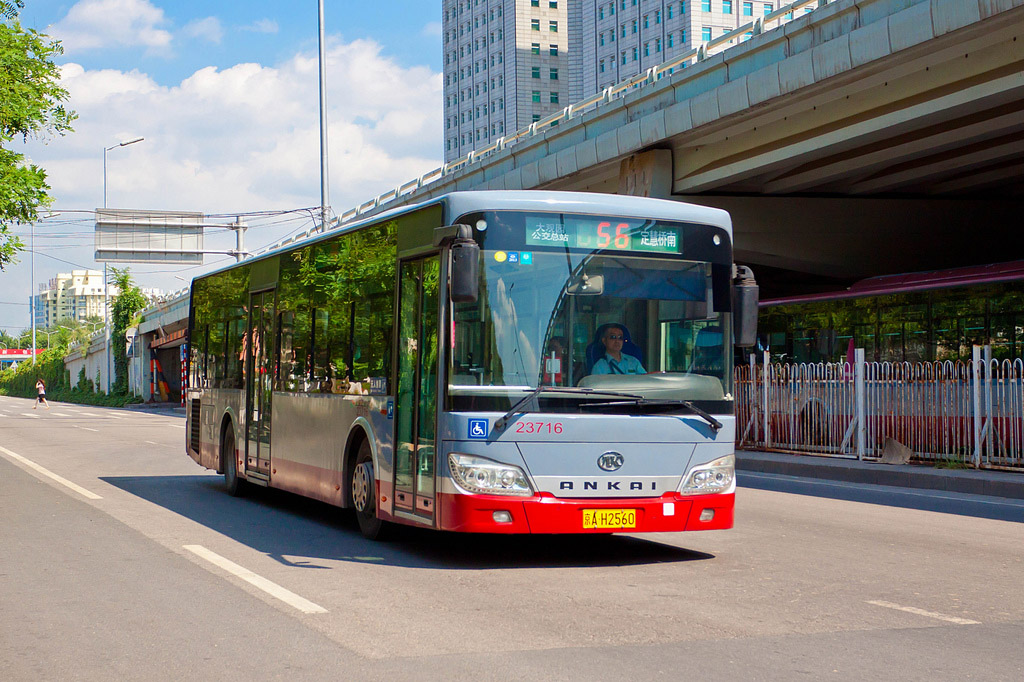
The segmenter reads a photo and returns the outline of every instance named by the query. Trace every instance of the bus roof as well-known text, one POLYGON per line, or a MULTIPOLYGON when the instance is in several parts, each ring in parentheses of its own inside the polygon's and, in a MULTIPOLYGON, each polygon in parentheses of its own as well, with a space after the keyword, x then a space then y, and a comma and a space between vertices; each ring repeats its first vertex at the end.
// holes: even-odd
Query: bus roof
POLYGON ((781 305, 895 294, 974 285, 1000 283, 1024 279, 1024 260, 959 268, 880 276, 865 279, 857 282, 844 290, 762 301, 761 306, 766 307, 781 305))

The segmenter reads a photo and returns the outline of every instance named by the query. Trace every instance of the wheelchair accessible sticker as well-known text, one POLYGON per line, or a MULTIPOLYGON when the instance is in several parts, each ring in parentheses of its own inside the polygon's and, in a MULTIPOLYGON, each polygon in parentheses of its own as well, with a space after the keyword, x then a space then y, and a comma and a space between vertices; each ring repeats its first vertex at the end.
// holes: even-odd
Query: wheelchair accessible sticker
POLYGON ((473 439, 487 439, 488 436, 489 424, 488 420, 484 419, 470 419, 468 423, 468 438, 473 439))

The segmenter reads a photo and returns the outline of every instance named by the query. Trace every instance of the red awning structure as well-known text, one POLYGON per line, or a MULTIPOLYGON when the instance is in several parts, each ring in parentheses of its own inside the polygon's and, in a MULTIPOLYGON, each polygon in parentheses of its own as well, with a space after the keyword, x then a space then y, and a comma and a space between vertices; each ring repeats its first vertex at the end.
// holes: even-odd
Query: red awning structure
POLYGON ((178 346, 185 344, 186 329, 181 329, 165 336, 159 337, 150 342, 149 346, 154 349, 178 346))

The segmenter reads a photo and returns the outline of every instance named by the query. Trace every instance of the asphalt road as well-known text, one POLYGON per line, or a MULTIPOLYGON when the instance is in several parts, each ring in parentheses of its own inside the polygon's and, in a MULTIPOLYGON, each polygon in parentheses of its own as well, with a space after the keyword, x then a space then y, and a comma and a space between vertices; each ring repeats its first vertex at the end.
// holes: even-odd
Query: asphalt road
POLYGON ((184 421, 181 417, 59 404, 35 411, 29 400, 0 397, 0 674, 3 680, 111 680, 530 679, 864 680, 1024 680, 1024 589, 1024 511, 1019 500, 949 498, 951 494, 887 490, 778 477, 742 475, 734 530, 658 536, 535 538, 479 537, 405 531, 386 544, 364 541, 348 513, 274 491, 260 490, 241 500, 225 495, 218 476, 200 469, 184 453, 184 421))

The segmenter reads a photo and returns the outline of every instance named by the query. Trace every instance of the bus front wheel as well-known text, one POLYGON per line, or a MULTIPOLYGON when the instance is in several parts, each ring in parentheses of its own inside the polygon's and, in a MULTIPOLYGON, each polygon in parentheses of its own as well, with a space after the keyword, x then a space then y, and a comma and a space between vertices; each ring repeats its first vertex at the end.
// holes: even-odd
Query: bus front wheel
POLYGON ((237 460, 236 445, 232 426, 227 426, 223 432, 220 451, 225 487, 228 493, 232 496, 238 497, 244 493, 244 481, 237 476, 237 460))
POLYGON ((357 456, 356 463, 351 476, 351 494, 360 530, 365 537, 372 540, 381 538, 383 532, 384 522, 376 516, 376 492, 375 477, 371 450, 368 441, 363 440, 360 445, 357 456))

